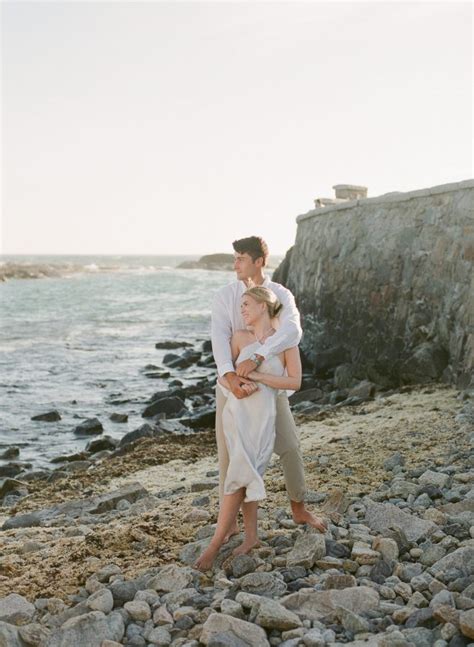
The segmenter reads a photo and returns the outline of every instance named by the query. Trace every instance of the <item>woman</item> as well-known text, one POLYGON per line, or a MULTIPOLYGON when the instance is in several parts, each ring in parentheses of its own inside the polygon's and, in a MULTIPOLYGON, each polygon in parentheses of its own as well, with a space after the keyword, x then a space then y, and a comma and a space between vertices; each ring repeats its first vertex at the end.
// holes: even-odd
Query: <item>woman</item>
MULTIPOLYGON (((273 452, 275 433, 276 399, 279 390, 298 390, 301 385, 301 363, 298 347, 293 347, 276 356, 264 360, 257 370, 248 375, 254 382, 242 387, 250 393, 249 397, 238 399, 229 391, 225 378, 219 378, 220 387, 227 391, 227 400, 223 413, 224 433, 229 455, 229 463, 224 488, 224 494, 215 532, 210 544, 194 565, 201 570, 209 570, 230 529, 234 526, 239 509, 242 505, 245 534, 244 541, 233 554, 245 554, 258 544, 257 525, 258 501, 264 499, 266 495, 262 476, 273 452)), ((272 291, 264 287, 252 287, 243 294, 241 305, 242 318, 249 329, 236 331, 231 340, 232 357, 236 366, 257 351, 268 337, 275 333, 276 318, 282 307, 272 291)))

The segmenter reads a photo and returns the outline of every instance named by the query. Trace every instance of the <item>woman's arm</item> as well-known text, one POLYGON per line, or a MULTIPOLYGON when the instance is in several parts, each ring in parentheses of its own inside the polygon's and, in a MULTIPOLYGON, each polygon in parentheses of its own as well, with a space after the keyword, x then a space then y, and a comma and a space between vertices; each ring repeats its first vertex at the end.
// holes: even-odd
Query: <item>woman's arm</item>
POLYGON ((287 349, 284 353, 284 358, 286 366, 287 375, 281 376, 277 376, 256 371, 251 372, 248 377, 254 381, 264 384, 272 388, 287 390, 299 390, 301 386, 302 374, 302 369, 300 356, 298 346, 287 349))

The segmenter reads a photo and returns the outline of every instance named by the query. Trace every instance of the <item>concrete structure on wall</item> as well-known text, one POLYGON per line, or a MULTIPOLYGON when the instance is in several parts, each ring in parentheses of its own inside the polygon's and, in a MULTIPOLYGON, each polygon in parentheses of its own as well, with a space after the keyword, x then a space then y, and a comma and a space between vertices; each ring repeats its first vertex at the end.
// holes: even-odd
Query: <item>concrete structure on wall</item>
POLYGON ((336 203, 322 205, 297 218, 298 227, 295 244, 274 275, 274 279, 286 285, 294 294, 301 312, 304 331, 302 350, 317 374, 333 376, 337 371, 348 376, 348 380, 368 379, 384 386, 441 380, 461 386, 474 386, 474 179, 403 193, 392 193, 382 196, 351 199, 354 191, 360 195, 367 188, 348 185, 336 185, 336 203))

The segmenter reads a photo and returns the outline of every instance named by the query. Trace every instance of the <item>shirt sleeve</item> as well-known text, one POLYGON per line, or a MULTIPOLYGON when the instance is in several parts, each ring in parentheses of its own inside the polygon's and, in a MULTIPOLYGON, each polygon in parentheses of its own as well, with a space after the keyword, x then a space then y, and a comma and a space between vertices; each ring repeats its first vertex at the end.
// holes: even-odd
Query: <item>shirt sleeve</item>
POLYGON ((232 329, 230 316, 229 316, 222 291, 219 291, 214 298, 211 311, 211 338, 213 354, 217 367, 217 372, 220 377, 224 376, 227 372, 231 372, 235 371, 234 365, 232 360, 231 345, 232 329))
POLYGON ((298 346, 302 336, 302 330, 300 320, 300 315, 296 305, 294 297, 290 291, 282 287, 278 292, 277 296, 283 307, 279 316, 279 321, 280 325, 277 331, 267 339, 258 352, 258 354, 267 357, 278 354, 292 347, 298 346))

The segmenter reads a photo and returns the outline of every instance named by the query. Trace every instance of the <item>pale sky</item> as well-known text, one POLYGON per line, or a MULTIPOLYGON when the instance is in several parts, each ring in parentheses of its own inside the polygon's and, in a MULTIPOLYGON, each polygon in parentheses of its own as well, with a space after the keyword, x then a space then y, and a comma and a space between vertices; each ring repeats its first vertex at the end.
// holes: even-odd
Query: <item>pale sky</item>
POLYGON ((294 243, 297 215, 312 209, 315 197, 334 197, 333 184, 344 183, 367 185, 370 196, 417 189, 473 177, 472 4, 468 2, 287 2, 213 3, 189 2, 16 2, 2 2, 2 253, 123 254, 200 254, 230 251, 232 239, 254 234, 264 236, 275 254, 283 253, 294 243))

